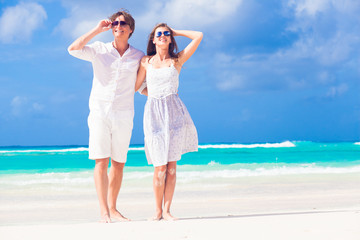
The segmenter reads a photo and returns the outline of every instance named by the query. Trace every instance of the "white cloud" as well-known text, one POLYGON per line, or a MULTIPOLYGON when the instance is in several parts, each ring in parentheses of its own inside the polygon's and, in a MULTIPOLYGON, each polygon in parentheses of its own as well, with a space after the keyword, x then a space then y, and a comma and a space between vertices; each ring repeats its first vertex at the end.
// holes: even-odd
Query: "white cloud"
POLYGON ((145 15, 138 17, 139 26, 147 30, 152 27, 157 23, 162 22, 167 22, 170 26, 174 26, 176 28, 193 28, 194 26, 197 28, 202 28, 211 26, 215 24, 225 25, 223 21, 230 21, 232 16, 237 12, 242 3, 242 0, 229 0, 225 1, 221 0, 199 0, 195 1, 191 0, 173 0, 171 1, 151 1, 149 5, 149 11, 147 11, 145 15))
POLYGON ((330 87, 326 95, 327 97, 334 98, 342 95, 346 92, 348 91, 348 85, 346 84, 341 84, 339 85, 330 87))
POLYGON ((220 79, 217 84, 217 86, 220 90, 224 91, 240 89, 244 88, 245 86, 244 87, 245 82, 243 77, 238 73, 231 71, 225 71, 227 72, 223 72, 220 76, 220 79))
POLYGON ((216 85, 218 89, 222 91, 239 90, 243 92, 249 93, 255 90, 267 89, 296 88, 305 87, 302 81, 299 82, 293 79, 290 79, 286 77, 289 73, 286 63, 286 59, 279 58, 277 55, 269 54, 253 54, 238 56, 231 54, 215 53, 214 56, 213 68, 217 74, 216 77, 217 81, 216 85))
MULTIPOLYGON (((56 27, 55 32, 62 32, 66 36, 75 39, 86 33, 92 29, 97 25, 100 20, 107 18, 109 13, 106 11, 106 7, 103 8, 92 5, 88 5, 84 4, 83 6, 77 2, 70 2, 65 5, 68 10, 70 16, 61 20, 58 26, 56 27)), ((108 34, 102 34, 97 37, 98 40, 109 40, 108 34)))
MULTIPOLYGON (((161 0, 148 0, 147 2, 141 1, 135 1, 131 4, 136 4, 138 9, 140 5, 147 10, 137 13, 131 12, 136 22, 136 30, 139 30, 147 35, 151 29, 156 23, 165 22, 175 28, 185 28, 198 29, 206 27, 210 27, 214 24, 220 24, 225 26, 224 22, 231 22, 233 15, 237 13, 239 8, 242 4, 242 0, 230 0, 226 1, 218 0, 173 0, 169 1, 161 0)), ((68 17, 61 20, 55 31, 64 33, 64 35, 75 39, 92 29, 99 21, 115 11, 114 5, 113 1, 109 1, 105 0, 100 2, 94 1, 87 2, 85 1, 78 1, 62 0, 63 5, 68 12, 68 17)), ((100 36, 100 40, 108 40, 112 38, 112 34, 107 36, 100 36)))
POLYGON ((348 14, 358 14, 358 9, 360 6, 360 2, 356 0, 344 0, 340 1, 336 0, 287 0, 287 6, 295 11, 295 15, 298 17, 306 16, 311 17, 316 17, 316 15, 329 12, 332 9, 336 9, 337 12, 348 14))
POLYGON ((27 98, 25 97, 24 97, 17 96, 13 98, 11 102, 11 106, 14 107, 18 107, 27 102, 27 98))
POLYGON ((32 109, 35 111, 39 112, 43 110, 44 109, 44 105, 40 104, 36 102, 32 104, 32 109))
POLYGON ((27 104, 28 100, 26 97, 17 96, 13 98, 11 102, 12 111, 11 112, 14 116, 18 116, 21 115, 23 107, 23 106, 27 104))
POLYGON ((349 70, 355 72, 360 68, 354 64, 359 62, 360 48, 360 19, 359 15, 360 9, 360 1, 348 0, 339 2, 334 0, 324 0, 310 1, 306 0, 294 1, 286 1, 284 6, 291 15, 287 15, 288 24, 283 31, 295 33, 297 37, 292 44, 281 47, 273 52, 265 53, 261 52, 237 56, 233 54, 215 54, 214 68, 217 72, 218 81, 216 85, 222 91, 234 89, 230 86, 241 86, 236 89, 243 91, 258 90, 285 89, 296 90, 310 88, 317 86, 329 89, 326 96, 330 97, 339 96, 347 92, 347 85, 341 82, 348 80, 338 76, 349 70), (222 82, 223 71, 234 77, 240 73, 244 76, 240 78, 231 77, 227 84, 222 82))
POLYGON ((44 105, 37 102, 31 102, 27 97, 21 96, 15 96, 12 100, 10 104, 11 108, 11 114, 14 116, 18 117, 23 116, 29 113, 38 113, 43 111, 44 109, 44 105))
POLYGON ((327 66, 331 66, 336 65, 345 61, 352 57, 355 52, 359 52, 360 42, 359 44, 360 34, 352 32, 342 32, 339 28, 339 32, 335 34, 331 37, 327 38, 318 37, 313 35, 301 35, 300 39, 298 40, 289 48, 282 49, 277 52, 278 57, 286 58, 290 60, 303 59, 310 59, 314 60, 322 65, 327 66))
POLYGON ((0 19, 0 41, 3 43, 16 43, 24 41, 29 42, 32 36, 33 32, 39 28, 47 18, 47 15, 45 10, 40 4, 36 3, 26 2, 28 3, 20 2, 17 6, 5 8, 3 14, 0 19))
POLYGON ((330 73, 328 72, 330 71, 322 71, 318 73, 318 78, 317 78, 319 83, 326 85, 326 84, 333 83, 335 80, 335 76, 330 73))
POLYGON ((290 0, 288 4, 289 4, 290 7, 294 7, 296 15, 298 16, 304 14, 306 14, 312 16, 316 15, 319 12, 325 11, 328 6, 334 1, 330 0, 290 0))
POLYGON ((296 11, 293 20, 289 25, 287 30, 298 34, 299 38, 290 49, 283 49, 283 54, 292 57, 316 59, 320 63, 324 65, 331 65, 338 64, 347 60, 354 54, 358 54, 360 45, 359 43, 360 35, 359 31, 360 23, 360 18, 358 13, 360 12, 360 2, 356 0, 346 0, 342 1, 330 0, 290 0, 286 7, 289 12, 296 11))

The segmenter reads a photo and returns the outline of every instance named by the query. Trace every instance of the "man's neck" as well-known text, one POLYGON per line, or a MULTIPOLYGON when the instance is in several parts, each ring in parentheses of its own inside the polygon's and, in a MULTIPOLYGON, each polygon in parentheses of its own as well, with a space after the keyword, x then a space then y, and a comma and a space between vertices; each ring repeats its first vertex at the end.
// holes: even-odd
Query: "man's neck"
POLYGON ((113 45, 115 49, 119 52, 120 56, 124 56, 123 55, 125 52, 129 47, 128 41, 127 40, 119 39, 114 39, 113 45))

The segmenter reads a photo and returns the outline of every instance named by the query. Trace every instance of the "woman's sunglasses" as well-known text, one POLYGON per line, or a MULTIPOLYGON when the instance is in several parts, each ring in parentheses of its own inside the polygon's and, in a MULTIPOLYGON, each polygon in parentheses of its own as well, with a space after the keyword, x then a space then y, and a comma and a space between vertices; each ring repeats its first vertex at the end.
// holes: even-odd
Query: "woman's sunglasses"
POLYGON ((157 32, 156 33, 156 37, 161 37, 162 35, 163 33, 164 35, 165 36, 170 36, 171 35, 170 31, 165 31, 163 32, 159 31, 157 32))
POLYGON ((124 21, 115 21, 111 23, 111 26, 114 27, 119 25, 120 23, 120 26, 124 26, 128 24, 124 21))

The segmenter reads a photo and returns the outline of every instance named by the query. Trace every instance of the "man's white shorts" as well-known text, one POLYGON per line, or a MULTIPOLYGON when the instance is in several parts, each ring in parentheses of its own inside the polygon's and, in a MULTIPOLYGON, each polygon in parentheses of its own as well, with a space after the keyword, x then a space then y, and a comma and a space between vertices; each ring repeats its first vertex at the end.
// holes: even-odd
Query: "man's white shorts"
POLYGON ((127 154, 129 146, 132 133, 133 125, 133 119, 134 113, 125 111, 126 112, 118 112, 107 114, 106 116, 95 111, 93 112, 91 111, 88 118, 89 134, 89 159, 100 159, 109 157, 113 160, 117 162, 125 163, 127 159, 127 154))

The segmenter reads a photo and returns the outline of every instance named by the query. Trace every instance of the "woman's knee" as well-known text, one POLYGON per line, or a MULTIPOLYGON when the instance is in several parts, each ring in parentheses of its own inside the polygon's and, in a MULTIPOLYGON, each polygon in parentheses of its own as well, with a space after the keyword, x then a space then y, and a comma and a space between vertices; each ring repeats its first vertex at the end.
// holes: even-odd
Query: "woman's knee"
POLYGON ((176 168, 174 167, 168 167, 166 175, 166 182, 171 183, 177 182, 176 181, 176 168))
POLYGON ((163 166, 155 167, 154 178, 154 182, 155 186, 159 187, 163 185, 165 182, 166 173, 167 167, 166 165, 163 166))
POLYGON ((167 166, 167 175, 170 176, 176 176, 176 166, 177 168, 176 162, 169 162, 167 166))
POLYGON ((175 177, 176 175, 176 167, 168 167, 166 174, 167 174, 167 177, 175 177))

